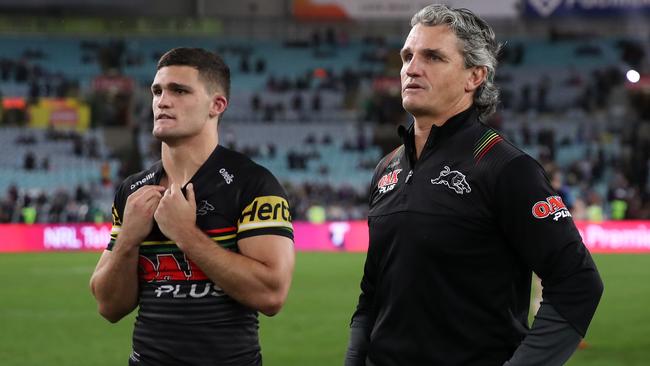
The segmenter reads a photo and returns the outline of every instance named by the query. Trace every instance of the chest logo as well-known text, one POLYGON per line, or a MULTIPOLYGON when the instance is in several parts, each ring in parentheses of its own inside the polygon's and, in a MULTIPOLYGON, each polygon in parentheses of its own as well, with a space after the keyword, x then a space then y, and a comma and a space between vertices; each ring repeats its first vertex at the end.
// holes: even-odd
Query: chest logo
POLYGON ((209 203, 205 200, 202 200, 198 206, 197 207, 197 213, 195 213, 199 216, 203 216, 205 215, 210 211, 214 211, 214 206, 209 203))
POLYGON ((394 189, 398 181, 398 176, 402 169, 396 169, 391 172, 387 174, 383 175, 379 181, 377 186, 380 193, 386 193, 394 189))
POLYGON ((230 184, 232 183, 234 179, 234 175, 228 173, 225 168, 221 168, 219 171, 219 172, 225 180, 226 184, 230 184))
POLYGON ((449 167, 445 166, 443 171, 441 171, 439 177, 435 179, 431 179, 431 184, 441 184, 445 185, 456 192, 458 194, 471 193, 471 188, 466 180, 466 176, 458 171, 451 171, 449 167))

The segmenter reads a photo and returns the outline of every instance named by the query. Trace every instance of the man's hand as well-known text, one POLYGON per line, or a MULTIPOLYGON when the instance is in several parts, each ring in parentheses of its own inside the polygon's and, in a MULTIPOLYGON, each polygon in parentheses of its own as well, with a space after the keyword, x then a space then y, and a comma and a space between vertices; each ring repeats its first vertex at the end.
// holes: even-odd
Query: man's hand
POLYGON ((123 222, 119 236, 129 240, 120 241, 123 243, 131 243, 139 245, 152 230, 154 213, 163 195, 165 187, 157 185, 144 185, 128 197, 125 206, 123 222))
POLYGON ((169 189, 166 190, 154 214, 155 219, 162 233, 168 238, 178 243, 183 234, 194 230, 196 225, 196 207, 195 196, 192 183, 188 184, 186 189, 187 199, 183 194, 179 185, 172 183, 169 189))

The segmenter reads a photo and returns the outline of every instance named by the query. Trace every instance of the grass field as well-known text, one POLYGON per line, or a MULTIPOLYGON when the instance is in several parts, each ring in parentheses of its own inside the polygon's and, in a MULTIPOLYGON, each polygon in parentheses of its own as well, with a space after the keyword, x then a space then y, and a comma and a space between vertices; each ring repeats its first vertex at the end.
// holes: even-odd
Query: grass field
MULTIPOLYGON (((88 280, 99 253, 40 253, 36 254, 0 254, 0 278, 2 282, 0 302, 0 366, 51 365, 125 365, 129 353, 133 316, 113 325, 100 318, 95 309, 95 304, 88 290, 88 280)), ((261 317, 261 336, 265 365, 290 366, 297 365, 326 366, 341 365, 347 341, 349 319, 356 302, 365 254, 323 253, 299 253, 291 293, 283 311, 274 318, 261 317)), ((590 348, 577 351, 568 366, 634 366, 649 365, 650 356, 650 255, 600 255, 595 257, 605 283, 605 294, 587 337, 590 348)))

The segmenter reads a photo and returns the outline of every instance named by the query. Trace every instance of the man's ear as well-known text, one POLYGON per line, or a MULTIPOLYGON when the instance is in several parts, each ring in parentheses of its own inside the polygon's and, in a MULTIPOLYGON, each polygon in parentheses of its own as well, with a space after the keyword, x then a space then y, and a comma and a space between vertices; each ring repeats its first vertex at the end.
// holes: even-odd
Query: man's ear
POLYGON ((223 113, 226 109, 228 104, 228 99, 227 101, 226 97, 219 93, 215 93, 212 98, 212 100, 209 113, 209 118, 213 118, 223 113))
POLYGON ((466 83, 465 90, 468 92, 475 91, 485 80, 487 76, 487 66, 475 66, 470 69, 470 73, 466 83))

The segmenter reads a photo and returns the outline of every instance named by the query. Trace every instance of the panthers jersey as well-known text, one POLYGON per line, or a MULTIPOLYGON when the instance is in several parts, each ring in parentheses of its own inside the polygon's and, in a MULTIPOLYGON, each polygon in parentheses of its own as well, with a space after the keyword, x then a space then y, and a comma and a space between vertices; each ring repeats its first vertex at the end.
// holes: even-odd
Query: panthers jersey
MULTIPOLYGON (((154 222, 153 228, 139 248, 139 309, 133 334, 133 351, 130 357, 130 365, 261 365, 261 357, 258 339, 258 325, 257 312, 232 299, 207 277, 172 241, 165 237, 154 222)), ((196 224, 215 244, 238 253, 238 240, 257 235, 270 234, 294 238, 286 192, 270 172, 239 153, 218 146, 190 180, 194 187, 197 207, 196 224)), ((112 250, 120 231, 127 197, 143 185, 158 184, 164 174, 162 163, 158 162, 149 169, 131 176, 125 180, 116 192, 113 210, 113 228, 108 250, 112 250)))
POLYGON ((377 167, 372 181, 368 222, 370 242, 361 285, 362 292, 351 326, 364 329, 369 341, 365 365, 501 365, 508 360, 526 334, 532 270, 543 279, 545 299, 583 336, 593 315, 600 296, 600 278, 565 205, 553 190, 538 163, 504 139, 498 132, 479 122, 474 107, 452 118, 440 127, 433 126, 420 156, 416 161, 413 126, 399 129, 404 144, 385 157, 377 167))

